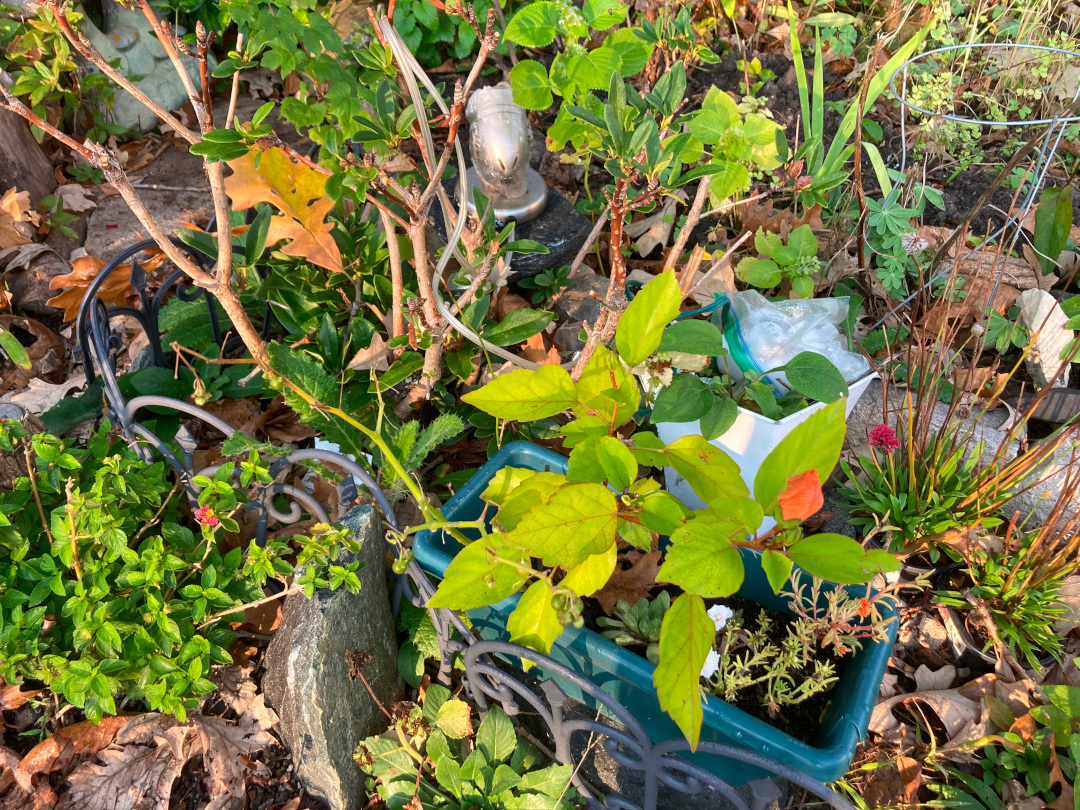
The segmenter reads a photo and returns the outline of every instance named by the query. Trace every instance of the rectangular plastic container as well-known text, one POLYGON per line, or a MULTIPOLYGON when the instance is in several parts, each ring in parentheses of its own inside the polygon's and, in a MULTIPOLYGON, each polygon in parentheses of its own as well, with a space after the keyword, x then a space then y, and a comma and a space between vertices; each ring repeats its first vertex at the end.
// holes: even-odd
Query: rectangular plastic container
MULTIPOLYGON (((823 782, 838 780, 847 772, 857 745, 866 731, 896 635, 896 621, 892 622, 889 641, 866 645, 847 663, 812 744, 804 743, 711 695, 706 698, 701 739, 740 746, 787 764, 823 782)), ((646 659, 587 628, 566 627, 554 645, 550 656, 585 676, 626 707, 642 723, 654 741, 682 737, 679 728, 660 707, 652 679, 654 668, 646 659)), ((505 467, 565 473, 568 459, 529 443, 515 442, 501 448, 445 506, 442 513, 450 520, 476 520, 485 506, 480 496, 496 472, 505 467)), ((428 574, 440 580, 461 546, 446 533, 419 532, 414 545, 415 558, 428 574)), ((744 549, 745 580, 737 595, 773 610, 787 612, 786 600, 774 595, 760 566, 760 554, 744 549)), ((477 632, 484 638, 510 640, 505 625, 520 596, 516 594, 492 606, 467 612, 477 632)), ((762 771, 709 754, 685 754, 687 759, 737 786, 766 775, 762 771)), ((567 695, 594 708, 589 698, 563 679, 554 678, 567 695)))
MULTIPOLYGON (((753 495, 753 483, 759 468, 766 457, 794 428, 825 407, 824 403, 814 403, 809 406, 779 421, 772 420, 754 412, 740 407, 735 422, 723 435, 711 441, 712 445, 724 450, 738 465, 743 478, 753 495)), ((705 506, 686 481, 670 467, 665 472, 666 489, 692 509, 699 509, 705 506)), ((685 435, 701 435, 700 421, 681 423, 654 423, 660 438, 666 445, 685 435)), ((848 417, 870 382, 879 375, 873 373, 850 385, 845 412, 848 417)), ((760 531, 768 531, 776 523, 767 516, 760 531)))

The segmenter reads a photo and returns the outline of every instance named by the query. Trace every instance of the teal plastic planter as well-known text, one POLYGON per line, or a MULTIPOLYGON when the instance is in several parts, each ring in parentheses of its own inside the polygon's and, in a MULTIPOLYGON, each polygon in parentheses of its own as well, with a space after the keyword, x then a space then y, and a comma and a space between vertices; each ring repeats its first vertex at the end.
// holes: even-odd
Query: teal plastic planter
MULTIPOLYGON (((826 783, 843 777, 852 761, 857 744, 864 737, 895 638, 896 622, 890 624, 889 641, 864 646, 846 666, 812 744, 804 743, 710 694, 706 699, 701 739, 743 747, 779 761, 826 783)), ((660 708, 652 680, 654 668, 647 660, 588 629, 566 627, 553 647, 551 657, 586 676, 623 705, 640 721, 654 741, 682 737, 679 728, 660 708)), ((450 520, 474 520, 480 517, 484 504, 480 496, 497 470, 508 467, 565 473, 568 459, 529 443, 517 442, 504 447, 444 506, 443 513, 450 520)), ((415 558, 429 575, 440 579, 461 546, 445 533, 421 532, 414 543, 415 558)), ((788 612, 785 599, 776 596, 769 587, 756 552, 743 550, 746 578, 737 595, 775 611, 788 612)), ((482 638, 509 640, 505 622, 520 598, 516 594, 492 606, 467 612, 482 638)), ((765 775, 759 770, 713 755, 701 753, 683 756, 736 786, 765 775)), ((592 706, 590 699, 563 679, 554 678, 569 696, 592 706)))

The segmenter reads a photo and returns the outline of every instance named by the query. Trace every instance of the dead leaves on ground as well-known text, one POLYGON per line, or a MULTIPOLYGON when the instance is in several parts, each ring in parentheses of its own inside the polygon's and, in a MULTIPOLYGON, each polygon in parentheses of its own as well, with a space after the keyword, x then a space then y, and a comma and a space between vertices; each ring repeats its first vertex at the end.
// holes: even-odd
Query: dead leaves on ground
MULTIPOLYGON (((68 274, 54 277, 50 282, 50 289, 63 291, 47 301, 47 305, 63 310, 65 322, 75 320, 87 290, 105 266, 107 262, 94 256, 86 255, 72 260, 72 271, 68 274)), ((131 263, 118 266, 97 290, 97 296, 107 303, 119 306, 129 304, 128 299, 136 294, 130 280, 131 263)), ((154 272, 165 260, 164 255, 158 248, 151 248, 145 251, 147 258, 139 264, 147 274, 154 272)))
POLYGON ((655 580, 660 569, 662 553, 658 551, 652 551, 644 554, 636 550, 630 550, 619 560, 630 564, 625 569, 619 564, 605 586, 593 596, 609 616, 618 601, 622 599, 633 605, 642 597, 646 597, 660 584, 655 580))
POLYGON ((247 779, 254 774, 266 775, 266 766, 251 757, 276 742, 268 730, 278 721, 250 679, 250 671, 228 666, 219 673, 221 699, 240 716, 236 722, 196 713, 183 723, 171 716, 154 713, 104 718, 99 725, 84 721, 60 730, 30 751, 21 761, 7 749, 0 750, 0 788, 9 790, 0 801, 0 809, 36 807, 46 810, 168 810, 175 781, 190 760, 202 756, 210 810, 243 807, 247 779), (57 797, 47 780, 49 774, 67 775, 67 790, 57 797))
POLYGON ((325 195, 326 177, 307 166, 294 161, 281 149, 274 147, 258 152, 254 151, 228 163, 233 173, 225 180, 226 190, 235 210, 245 210, 259 203, 268 203, 280 211, 282 215, 271 218, 267 246, 283 240, 289 241, 281 250, 287 255, 302 257, 313 264, 335 272, 342 272, 342 260, 339 250, 332 236, 333 225, 324 221, 335 203, 325 195))
POLYGON ((34 214, 29 198, 29 193, 25 191, 20 192, 13 186, 0 197, 0 249, 6 249, 30 242, 35 232, 34 214))

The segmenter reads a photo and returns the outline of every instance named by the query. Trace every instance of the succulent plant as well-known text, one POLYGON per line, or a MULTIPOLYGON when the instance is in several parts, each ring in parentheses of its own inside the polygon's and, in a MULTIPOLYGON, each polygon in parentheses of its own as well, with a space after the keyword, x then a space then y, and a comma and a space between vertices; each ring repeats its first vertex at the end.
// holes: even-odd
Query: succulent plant
POLYGON ((659 664, 659 645, 660 631, 663 618, 670 605, 670 595, 663 590, 656 598, 650 600, 646 597, 642 597, 632 606, 625 600, 619 600, 614 607, 612 617, 600 617, 596 623, 601 627, 603 636, 621 646, 646 645, 646 658, 653 664, 659 664))

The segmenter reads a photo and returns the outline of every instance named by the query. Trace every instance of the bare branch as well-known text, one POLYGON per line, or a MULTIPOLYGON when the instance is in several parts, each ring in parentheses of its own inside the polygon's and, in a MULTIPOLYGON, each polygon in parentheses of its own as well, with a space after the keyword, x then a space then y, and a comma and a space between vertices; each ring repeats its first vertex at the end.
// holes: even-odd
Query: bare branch
POLYGON ((206 132, 206 111, 199 94, 181 58, 176 46, 176 39, 167 23, 161 22, 150 5, 149 0, 137 0, 139 6, 172 63, 175 70, 181 80, 194 109, 197 120, 206 132))
POLYGON ((214 129, 214 121, 211 90, 209 79, 209 69, 208 50, 214 39, 213 31, 208 34, 202 22, 197 20, 196 27, 197 49, 197 57, 199 66, 202 96, 203 103, 207 113, 203 131, 208 131, 214 129))
POLYGON ((707 198, 710 177, 706 175, 700 179, 691 207, 688 212, 686 221, 680 230, 675 241, 668 253, 662 271, 666 271, 672 269, 682 253, 693 230, 701 219, 701 212, 707 198))
MULTIPOLYGON (((225 125, 226 130, 231 127, 234 118, 236 106, 238 98, 240 75, 240 71, 238 70, 233 75, 228 110, 225 125)), ((241 54, 243 53, 244 33, 237 33, 236 52, 241 54)))
POLYGON ((171 128, 182 138, 191 145, 200 141, 199 135, 185 126, 173 115, 152 99, 135 84, 118 72, 90 42, 82 33, 75 30, 67 17, 65 6, 56 0, 46 0, 45 5, 54 15, 63 34, 84 59, 90 62, 108 78, 121 88, 129 93, 145 106, 163 123, 171 128))

